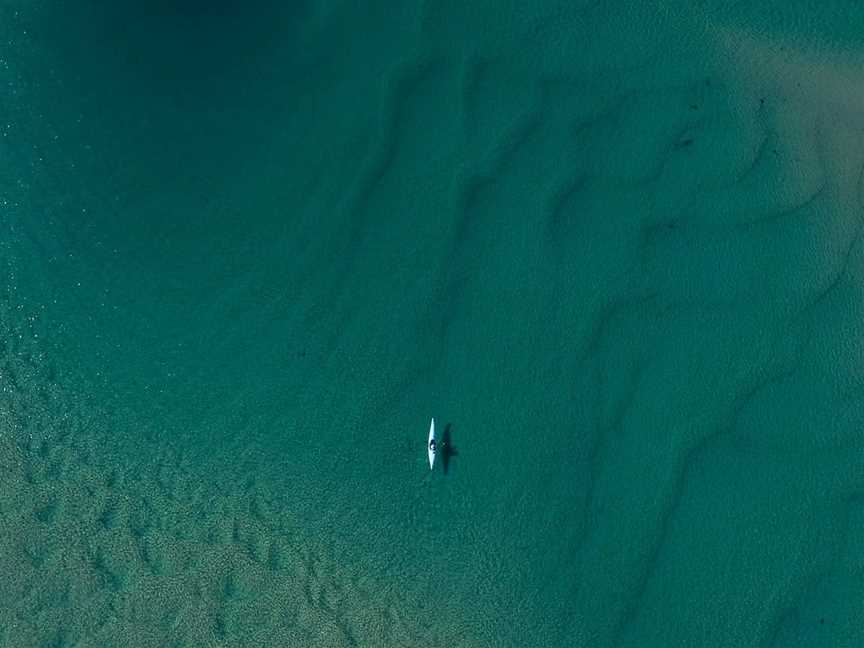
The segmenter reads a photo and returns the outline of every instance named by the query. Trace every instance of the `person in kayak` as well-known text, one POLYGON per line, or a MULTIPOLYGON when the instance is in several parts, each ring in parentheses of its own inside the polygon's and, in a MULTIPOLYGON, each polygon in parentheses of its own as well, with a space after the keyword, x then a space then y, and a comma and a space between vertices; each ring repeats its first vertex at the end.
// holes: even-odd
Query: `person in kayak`
POLYGON ((435 439, 431 439, 429 443, 429 448, 434 454, 436 451, 436 443, 435 439))

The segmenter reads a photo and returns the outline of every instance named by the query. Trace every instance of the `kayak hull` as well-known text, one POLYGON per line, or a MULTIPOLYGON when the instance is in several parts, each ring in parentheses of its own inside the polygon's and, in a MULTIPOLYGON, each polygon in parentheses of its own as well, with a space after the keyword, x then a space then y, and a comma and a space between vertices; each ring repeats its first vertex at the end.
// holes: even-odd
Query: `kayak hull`
POLYGON ((432 443, 435 439, 435 429, 434 418, 432 418, 430 425, 429 433, 427 443, 427 449, 429 465, 431 471, 434 467, 434 465, 436 454, 435 450, 432 447, 432 443))

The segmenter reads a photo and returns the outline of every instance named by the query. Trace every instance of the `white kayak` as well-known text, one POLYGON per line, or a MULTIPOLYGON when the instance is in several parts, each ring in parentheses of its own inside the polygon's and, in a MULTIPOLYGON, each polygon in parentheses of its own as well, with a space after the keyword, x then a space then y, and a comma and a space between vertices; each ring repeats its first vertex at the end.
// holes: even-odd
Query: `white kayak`
POLYGON ((433 468, 436 455, 436 448, 435 429, 434 418, 432 418, 430 426, 427 444, 428 459, 431 471, 433 468))

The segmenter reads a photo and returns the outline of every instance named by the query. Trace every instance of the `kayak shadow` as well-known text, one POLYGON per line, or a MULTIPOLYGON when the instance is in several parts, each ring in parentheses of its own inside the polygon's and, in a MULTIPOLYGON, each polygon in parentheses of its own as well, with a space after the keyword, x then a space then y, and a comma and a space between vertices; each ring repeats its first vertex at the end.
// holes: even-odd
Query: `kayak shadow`
POLYGON ((447 423, 442 434, 442 445, 441 450, 442 466, 444 474, 448 473, 450 461, 459 454, 456 448, 452 443, 452 435, 451 431, 453 427, 451 423, 447 423))

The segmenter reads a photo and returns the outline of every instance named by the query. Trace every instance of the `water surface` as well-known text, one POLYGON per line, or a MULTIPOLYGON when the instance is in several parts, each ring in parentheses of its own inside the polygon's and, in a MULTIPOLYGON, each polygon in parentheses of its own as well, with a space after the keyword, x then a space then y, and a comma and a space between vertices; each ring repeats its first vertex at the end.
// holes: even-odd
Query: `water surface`
POLYGON ((226 3, 1 3, 0 130, 0 645, 201 646, 830 646, 859 645, 864 566, 861 202, 862 12, 849 2, 823 7, 648 3, 619 11, 592 3, 367 3, 360 11, 335 3, 271 3, 258 0, 242 11, 226 3), (430 474, 423 445, 430 416, 449 428, 452 456, 430 474))

